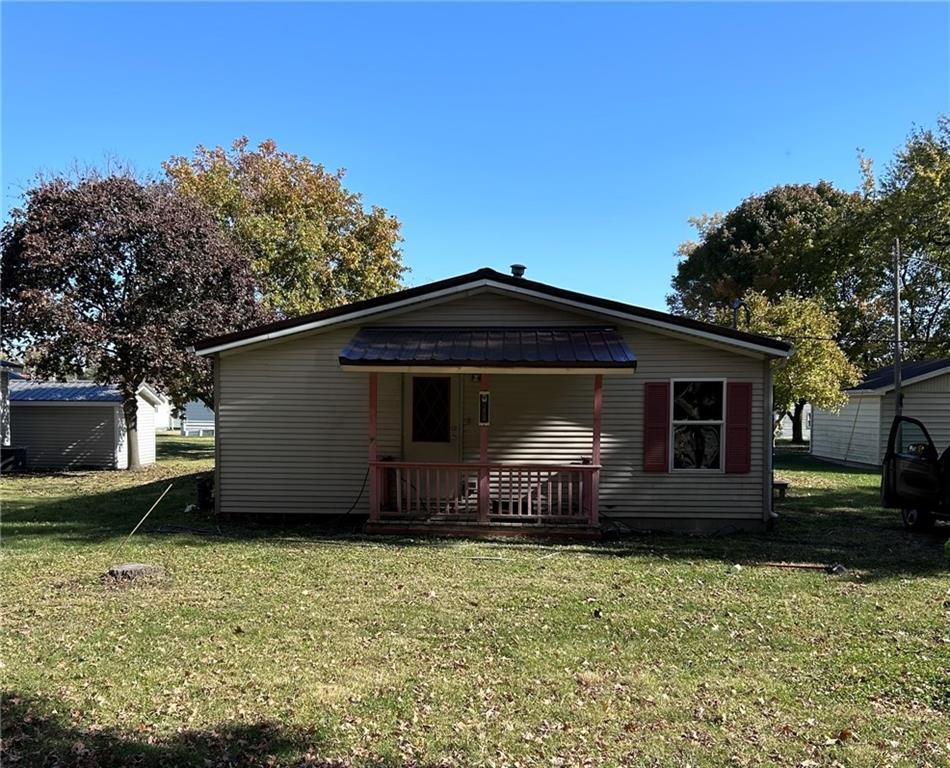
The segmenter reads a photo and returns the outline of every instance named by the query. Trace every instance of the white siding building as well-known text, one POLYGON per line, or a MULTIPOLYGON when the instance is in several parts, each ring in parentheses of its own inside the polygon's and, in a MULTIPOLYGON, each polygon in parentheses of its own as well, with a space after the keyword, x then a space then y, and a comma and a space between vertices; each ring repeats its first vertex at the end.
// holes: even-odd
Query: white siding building
MULTIPOLYGON (((862 383, 848 391, 848 403, 837 413, 820 409, 813 410, 811 449, 812 455, 840 462, 877 466, 882 462, 895 410, 893 368, 888 367, 867 375, 862 383)), ((950 359, 904 363, 902 370, 903 415, 923 421, 940 452, 950 444, 950 359)))
MULTIPOLYGON (((120 393, 115 387, 82 381, 64 383, 19 379, 10 381, 11 446, 26 449, 26 466, 30 469, 124 469, 128 467, 128 449, 124 415, 120 393)), ((155 406, 160 400, 150 388, 143 386, 138 393, 138 436, 140 461, 144 466, 155 462, 155 406)))

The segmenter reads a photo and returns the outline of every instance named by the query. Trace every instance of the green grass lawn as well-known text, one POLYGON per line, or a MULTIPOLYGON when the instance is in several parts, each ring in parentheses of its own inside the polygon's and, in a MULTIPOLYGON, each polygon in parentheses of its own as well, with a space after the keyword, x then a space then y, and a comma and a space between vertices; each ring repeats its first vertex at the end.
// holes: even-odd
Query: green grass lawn
POLYGON ((711 538, 643 535, 613 544, 548 545, 533 543, 377 539, 297 527, 247 527, 182 513, 194 496, 194 474, 211 468, 211 440, 162 437, 159 464, 139 474, 109 472, 3 477, 2 666, 3 765, 409 765, 946 766, 950 761, 950 583, 942 550, 947 526, 925 535, 902 532, 897 512, 878 509, 876 474, 841 471, 797 454, 781 461, 779 475, 792 485, 772 533, 711 538), (169 572, 165 581, 116 589, 100 583, 98 575, 116 560, 160 564, 169 572), (843 563, 846 575, 768 567, 766 561, 843 563), (173 480, 174 489, 128 545, 114 552, 158 494, 173 480))

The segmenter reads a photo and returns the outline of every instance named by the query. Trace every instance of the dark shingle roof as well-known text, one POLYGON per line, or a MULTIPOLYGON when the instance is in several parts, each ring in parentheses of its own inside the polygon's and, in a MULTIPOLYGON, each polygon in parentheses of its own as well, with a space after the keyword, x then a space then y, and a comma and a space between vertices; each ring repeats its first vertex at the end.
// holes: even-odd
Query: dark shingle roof
MULTIPOLYGON (((945 369, 950 370, 950 358, 925 361, 912 361, 901 363, 901 377, 903 382, 945 369)), ((861 383, 850 389, 850 391, 888 389, 893 387, 894 381, 894 369, 892 365, 867 373, 861 383)))
POLYGON ((17 379, 9 381, 10 402, 122 402, 121 394, 115 386, 99 384, 85 381, 63 382, 36 381, 28 379, 17 379))
POLYGON ((387 327, 361 329, 340 353, 340 363, 348 365, 396 365, 565 367, 578 368, 636 368, 636 358, 619 332, 612 328, 594 327, 462 327, 431 327, 421 328, 387 327))

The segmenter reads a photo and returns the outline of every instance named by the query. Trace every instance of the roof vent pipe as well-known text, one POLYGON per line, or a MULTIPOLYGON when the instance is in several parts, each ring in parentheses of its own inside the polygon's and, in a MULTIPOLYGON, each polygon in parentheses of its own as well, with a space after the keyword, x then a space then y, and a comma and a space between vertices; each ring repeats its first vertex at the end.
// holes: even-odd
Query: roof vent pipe
POLYGON ((521 264, 511 264, 510 268, 512 276, 516 278, 522 278, 526 270, 525 265, 521 264))

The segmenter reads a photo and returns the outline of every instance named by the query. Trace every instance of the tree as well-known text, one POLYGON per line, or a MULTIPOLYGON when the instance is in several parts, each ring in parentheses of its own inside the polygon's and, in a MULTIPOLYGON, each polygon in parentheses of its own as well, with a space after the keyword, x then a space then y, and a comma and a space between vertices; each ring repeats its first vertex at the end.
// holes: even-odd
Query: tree
MULTIPOLYGON (((950 117, 944 116, 939 119, 936 131, 915 129, 886 170, 874 194, 867 246, 868 254, 884 254, 887 274, 884 295, 889 306, 893 301, 893 265, 889 255, 896 239, 900 239, 903 256, 900 267, 903 336, 906 340, 906 357, 924 359, 950 356, 950 117)), ((893 326, 889 318, 886 324, 887 337, 891 337, 893 326)), ((874 183, 869 171, 865 176, 874 183)))
POLYGON ((801 184, 777 186, 766 193, 749 197, 730 212, 691 220, 699 234, 699 241, 683 243, 678 252, 681 258, 672 282, 673 292, 667 299, 670 309, 700 319, 712 320, 722 308, 752 289, 774 299, 787 295, 818 298, 824 309, 837 315, 839 322, 838 339, 852 360, 871 366, 887 351, 874 341, 882 336, 882 318, 886 318, 886 301, 882 295, 883 257, 869 259, 864 244, 869 208, 868 200, 860 194, 843 192, 824 180, 815 185, 801 184))
POLYGON ((39 376, 64 379, 92 371, 96 382, 116 384, 121 391, 128 435, 129 469, 138 468, 136 392, 144 381, 165 391, 178 406, 198 395, 209 402, 211 393, 210 365, 186 349, 200 338, 232 330, 258 318, 254 286, 247 259, 220 230, 212 213, 196 201, 181 198, 169 184, 143 184, 127 175, 89 176, 74 181, 59 177, 41 182, 26 193, 24 207, 13 210, 0 235, 2 246, 2 280, 0 307, 5 339, 14 349, 26 352, 29 365, 39 376))
MULTIPOLYGON (((806 401, 819 408, 838 410, 848 399, 842 390, 860 381, 860 373, 834 340, 838 332, 838 322, 834 314, 826 311, 819 300, 788 295, 772 302, 764 293, 748 291, 743 298, 749 310, 748 321, 740 325, 740 329, 780 338, 793 343, 793 351, 789 358, 773 362, 774 408, 780 418, 787 413, 793 416, 793 442, 802 443, 801 415, 806 401)), ((720 310, 717 319, 722 325, 732 321, 728 310, 720 310)))
POLYGON ((191 160, 176 155, 163 164, 167 175, 181 193, 202 200, 215 211, 222 226, 251 257, 263 307, 289 317, 397 290, 406 268, 402 265, 400 223, 380 207, 364 210, 361 197, 342 186, 344 171, 329 173, 305 157, 279 151, 273 141, 263 141, 256 150, 249 150, 246 137, 234 141, 231 149, 197 147, 191 160))

